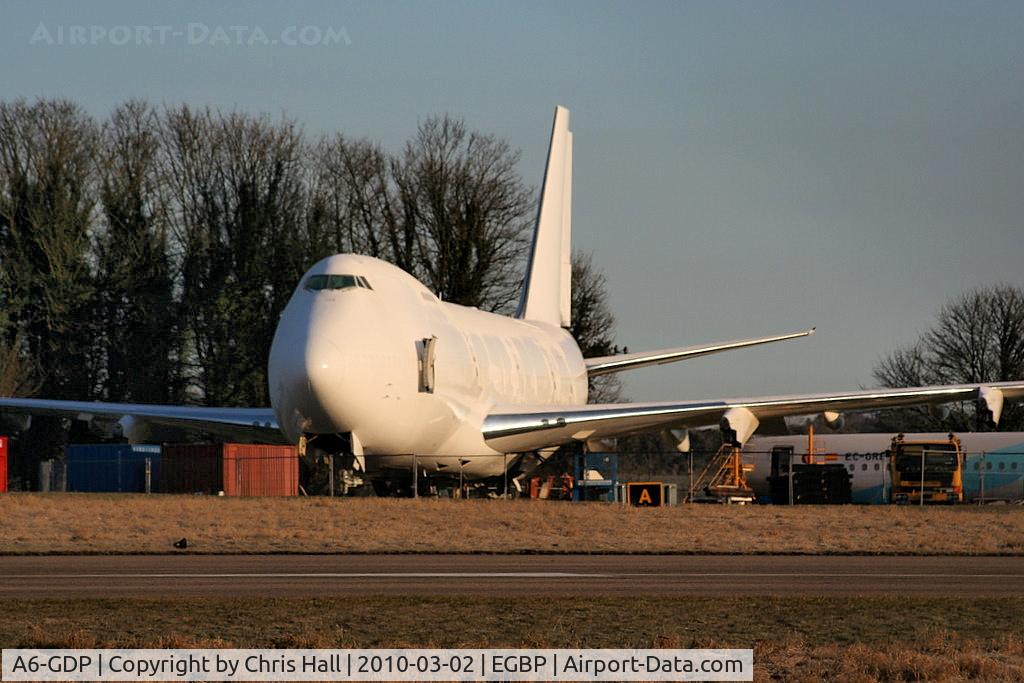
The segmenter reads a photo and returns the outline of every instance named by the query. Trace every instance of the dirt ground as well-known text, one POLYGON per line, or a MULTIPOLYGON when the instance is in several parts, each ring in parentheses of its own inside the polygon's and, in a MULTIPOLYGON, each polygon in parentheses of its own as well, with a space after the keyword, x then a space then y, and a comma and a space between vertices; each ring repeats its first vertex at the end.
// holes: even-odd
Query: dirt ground
POLYGON ((528 501, 343 498, 224 498, 204 496, 100 494, 0 494, 0 554, 66 553, 167 553, 176 539, 188 538, 189 552, 218 553, 438 553, 734 553, 1024 555, 1024 508, 1017 506, 956 507, 822 506, 793 507, 697 505, 655 509, 638 509, 611 504, 528 501))

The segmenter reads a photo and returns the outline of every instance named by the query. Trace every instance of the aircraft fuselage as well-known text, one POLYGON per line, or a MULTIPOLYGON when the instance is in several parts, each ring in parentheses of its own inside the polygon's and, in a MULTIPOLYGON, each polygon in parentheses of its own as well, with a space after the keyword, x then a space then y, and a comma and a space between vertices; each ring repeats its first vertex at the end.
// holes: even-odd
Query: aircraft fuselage
MULTIPOLYGON (((587 373, 579 348, 566 330, 544 323, 515 319, 441 301, 416 279, 391 264, 370 257, 347 254, 324 258, 307 272, 283 312, 272 345, 269 362, 270 396, 279 425, 289 440, 297 442, 302 435, 353 433, 365 454, 377 456, 378 465, 388 466, 385 458, 394 458, 396 466, 408 467, 409 455, 430 456, 420 464, 426 470, 449 467, 461 457, 500 454, 485 443, 481 430, 484 418, 496 406, 543 405, 579 405, 587 402, 587 373), (433 369, 424 371, 423 365, 431 360, 429 346, 433 346, 433 369)), ((478 477, 502 472, 502 458, 476 458, 470 467, 478 477)))

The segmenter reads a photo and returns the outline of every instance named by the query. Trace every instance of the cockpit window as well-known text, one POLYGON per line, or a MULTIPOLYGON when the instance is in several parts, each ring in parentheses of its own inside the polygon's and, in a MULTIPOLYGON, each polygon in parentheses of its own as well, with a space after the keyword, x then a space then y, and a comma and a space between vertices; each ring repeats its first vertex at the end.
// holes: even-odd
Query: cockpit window
POLYGON ((329 290, 336 290, 354 287, 372 289, 367 281, 364 277, 345 274, 320 274, 309 276, 306 280, 304 285, 305 289, 312 291, 329 290))

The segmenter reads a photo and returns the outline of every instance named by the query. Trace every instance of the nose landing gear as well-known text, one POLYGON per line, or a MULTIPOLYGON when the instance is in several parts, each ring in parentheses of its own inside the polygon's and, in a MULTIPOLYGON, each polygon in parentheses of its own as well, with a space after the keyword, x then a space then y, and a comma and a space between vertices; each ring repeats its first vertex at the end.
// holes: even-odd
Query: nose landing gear
POLYGON ((350 432, 339 434, 303 434, 300 438, 297 447, 300 464, 300 481, 303 491, 308 495, 339 496, 350 495, 353 489, 363 486, 365 469, 361 449, 357 439, 350 432))

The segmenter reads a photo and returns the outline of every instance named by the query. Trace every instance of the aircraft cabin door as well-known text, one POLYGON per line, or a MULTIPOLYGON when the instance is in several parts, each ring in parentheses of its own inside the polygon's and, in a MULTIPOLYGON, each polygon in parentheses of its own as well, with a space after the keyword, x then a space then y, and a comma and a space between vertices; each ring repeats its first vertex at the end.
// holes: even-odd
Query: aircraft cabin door
POLYGON ((422 393, 433 393, 435 386, 435 359, 437 336, 422 339, 419 350, 419 391, 422 393))
POLYGON ((790 446, 777 446, 772 448, 771 455, 771 476, 776 477, 783 473, 788 473, 794 452, 794 447, 790 446))

